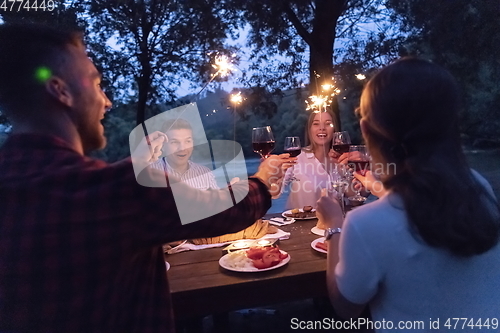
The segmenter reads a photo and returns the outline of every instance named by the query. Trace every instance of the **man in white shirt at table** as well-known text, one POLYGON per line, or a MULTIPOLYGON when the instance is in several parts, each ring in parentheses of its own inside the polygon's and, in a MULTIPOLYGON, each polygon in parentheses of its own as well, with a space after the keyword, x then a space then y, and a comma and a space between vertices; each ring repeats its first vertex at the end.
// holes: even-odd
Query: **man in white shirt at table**
POLYGON ((166 155, 155 162, 151 164, 151 166, 175 176, 183 182, 192 187, 202 190, 215 189, 219 189, 214 175, 210 169, 202 165, 190 161, 194 147, 193 133, 192 128, 189 122, 181 118, 167 120, 162 127, 162 132, 166 134, 169 140, 164 144, 163 149, 166 155))

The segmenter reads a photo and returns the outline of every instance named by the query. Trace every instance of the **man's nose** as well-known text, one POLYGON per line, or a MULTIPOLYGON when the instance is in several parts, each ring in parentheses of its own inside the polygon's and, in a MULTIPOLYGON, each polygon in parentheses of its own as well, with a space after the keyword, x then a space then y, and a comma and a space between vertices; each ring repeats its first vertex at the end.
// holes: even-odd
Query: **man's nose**
POLYGON ((112 103, 107 96, 106 93, 103 92, 105 100, 105 107, 106 111, 109 111, 112 107, 112 103))

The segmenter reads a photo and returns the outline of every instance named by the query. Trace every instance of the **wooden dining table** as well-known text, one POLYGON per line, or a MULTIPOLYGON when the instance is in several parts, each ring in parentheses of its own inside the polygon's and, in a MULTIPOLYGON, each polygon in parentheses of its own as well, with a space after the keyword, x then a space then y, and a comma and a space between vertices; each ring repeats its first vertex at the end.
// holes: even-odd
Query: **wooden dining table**
MULTIPOLYGON (((166 255, 165 259, 170 263, 171 267, 167 273, 171 291, 175 318, 183 320, 196 317, 242 309, 318 297, 323 297, 327 296, 326 283, 326 254, 318 252, 311 247, 311 242, 321 236, 313 234, 310 230, 317 224, 317 218, 307 220, 297 220, 295 223, 278 227, 291 234, 289 239, 279 241, 279 247, 290 255, 290 262, 283 266, 272 270, 260 272, 236 272, 227 270, 219 266, 219 259, 224 255, 223 251, 224 247, 199 250, 166 255)), ((266 219, 280 214, 265 215, 266 219)))

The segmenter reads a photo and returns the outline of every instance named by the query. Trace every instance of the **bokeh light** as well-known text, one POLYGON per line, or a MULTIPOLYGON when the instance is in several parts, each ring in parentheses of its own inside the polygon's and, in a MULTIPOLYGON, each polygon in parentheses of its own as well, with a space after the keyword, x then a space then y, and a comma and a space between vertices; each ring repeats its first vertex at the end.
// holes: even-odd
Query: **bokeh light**
POLYGON ((41 83, 45 83, 48 79, 50 79, 52 75, 52 71, 47 67, 43 66, 42 67, 38 67, 35 71, 35 77, 37 81, 41 83))

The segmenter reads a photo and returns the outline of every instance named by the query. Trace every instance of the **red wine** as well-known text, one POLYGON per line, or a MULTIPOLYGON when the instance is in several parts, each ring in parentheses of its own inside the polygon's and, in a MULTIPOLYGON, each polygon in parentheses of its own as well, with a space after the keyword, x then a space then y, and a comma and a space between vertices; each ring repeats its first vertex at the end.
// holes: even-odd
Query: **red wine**
POLYGON ((350 144, 334 144, 332 147, 332 149, 336 152, 341 154, 349 152, 350 144))
POLYGON ((369 170, 369 166, 370 162, 368 161, 348 161, 348 166, 353 167, 354 167, 355 171, 359 172, 360 174, 364 176, 367 170, 369 170))
POLYGON ((283 152, 285 153, 289 153, 290 155, 290 157, 296 157, 301 153, 301 149, 299 148, 289 148, 291 149, 287 149, 283 152))
POLYGON ((252 143, 253 149, 254 151, 264 157, 268 156, 274 149, 275 145, 275 141, 270 141, 266 142, 254 142, 252 143))

